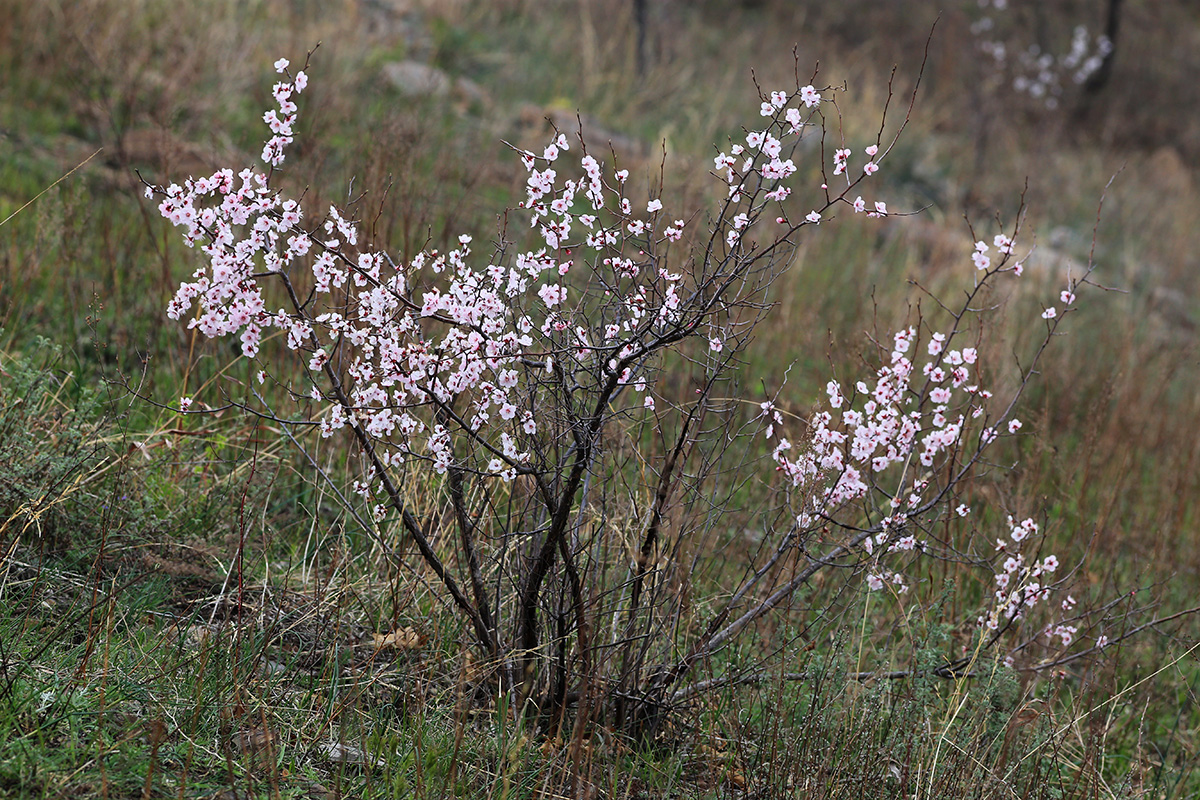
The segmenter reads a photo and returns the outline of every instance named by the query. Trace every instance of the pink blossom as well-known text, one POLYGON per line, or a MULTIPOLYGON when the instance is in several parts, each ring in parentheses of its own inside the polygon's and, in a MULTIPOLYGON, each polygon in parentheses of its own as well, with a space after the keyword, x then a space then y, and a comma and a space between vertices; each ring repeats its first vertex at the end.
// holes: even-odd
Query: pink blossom
POLYGON ((762 171, 763 177, 769 180, 783 180, 790 176, 796 172, 796 167, 791 159, 781 160, 777 158, 773 158, 770 162, 763 166, 762 171))
POLYGON ((565 301, 566 293, 566 288, 560 285, 555 285, 543 284, 537 293, 549 309, 565 301))
POLYGON ((1054 628, 1053 635, 1057 636, 1061 639, 1063 647, 1067 647, 1072 643, 1074 636, 1077 631, 1076 626, 1061 624, 1054 628))
POLYGON ((830 399, 830 405, 834 408, 839 408, 842 406, 844 399, 841 393, 840 387, 836 381, 828 381, 826 389, 827 393, 830 399))

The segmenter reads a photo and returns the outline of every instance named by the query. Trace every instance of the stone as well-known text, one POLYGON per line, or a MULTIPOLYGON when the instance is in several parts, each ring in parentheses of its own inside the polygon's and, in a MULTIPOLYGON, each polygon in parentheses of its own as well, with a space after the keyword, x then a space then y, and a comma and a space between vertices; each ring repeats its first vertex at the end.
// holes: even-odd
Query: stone
POLYGON ((383 77, 405 97, 439 97, 447 95, 453 86, 453 81, 445 72, 433 66, 415 61, 389 62, 382 67, 383 77))

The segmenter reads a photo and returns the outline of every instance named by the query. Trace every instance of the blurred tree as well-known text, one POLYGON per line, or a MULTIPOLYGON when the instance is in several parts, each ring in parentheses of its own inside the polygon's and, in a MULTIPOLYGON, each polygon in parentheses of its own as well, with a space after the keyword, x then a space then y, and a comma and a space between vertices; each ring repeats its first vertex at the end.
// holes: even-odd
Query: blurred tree
POLYGON ((647 0, 633 0, 636 35, 636 57, 637 73, 640 78, 645 75, 647 67, 647 29, 648 25, 647 12, 647 0))
POLYGON ((1093 96, 1105 88, 1110 82, 1116 50, 1121 8, 1121 0, 1109 0, 1107 10, 1104 36, 1110 45, 1107 51, 1103 54, 1100 66, 1085 82, 1084 89, 1086 96, 1093 96))

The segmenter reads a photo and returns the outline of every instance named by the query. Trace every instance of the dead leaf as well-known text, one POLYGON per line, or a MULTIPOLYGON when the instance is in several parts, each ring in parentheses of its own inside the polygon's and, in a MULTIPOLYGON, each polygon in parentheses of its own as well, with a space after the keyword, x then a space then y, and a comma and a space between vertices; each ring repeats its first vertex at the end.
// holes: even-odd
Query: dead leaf
POLYGON ((415 650, 421 648, 429 637, 410 626, 386 634, 372 633, 374 645, 377 650, 387 649, 404 650, 415 650))
POLYGON ((274 747, 276 740, 274 733, 264 728, 254 728, 241 731, 235 736, 234 744, 241 753, 257 753, 263 751, 270 752, 274 747))
POLYGON ((161 719, 156 717, 150 719, 145 725, 145 732, 152 746, 156 747, 166 739, 168 734, 168 729, 166 723, 161 719))
POLYGON ((192 625, 187 627, 184 637, 186 645, 196 647, 206 645, 213 637, 213 632, 209 626, 201 624, 199 625, 192 625))
POLYGON ((1039 699, 1034 699, 1022 706, 1019 711, 1015 714, 1010 723, 1013 727, 1020 728, 1025 727, 1035 722, 1043 714, 1045 703, 1039 699))
POLYGON ((317 751, 333 762, 366 766, 378 768, 383 766, 384 762, 361 749, 338 742, 327 742, 317 746, 317 751))

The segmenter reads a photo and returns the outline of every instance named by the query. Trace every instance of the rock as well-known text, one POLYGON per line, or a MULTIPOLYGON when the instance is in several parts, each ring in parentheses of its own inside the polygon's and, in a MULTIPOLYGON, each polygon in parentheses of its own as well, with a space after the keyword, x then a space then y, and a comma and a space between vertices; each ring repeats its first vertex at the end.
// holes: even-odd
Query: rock
POLYGON ((443 71, 430 65, 414 61, 387 62, 382 68, 384 78, 403 95, 407 97, 441 97, 449 93, 455 82, 443 71))
POLYGON ((317 745, 317 752, 333 763, 341 763, 380 768, 384 766, 383 760, 374 756, 362 749, 336 741, 331 741, 317 745))
MULTIPOLYGON (((1026 273, 1033 277, 1039 277, 1048 280, 1051 284, 1065 286, 1070 282, 1079 280, 1087 273, 1088 267, 1086 261, 1078 259, 1051 244, 1043 244, 1039 243, 1021 260, 1025 267, 1026 273)), ((1017 253, 1021 252, 1019 241, 1017 253)), ((1051 235, 1050 240, 1055 240, 1051 235)))
POLYGON ((452 77, 438 67, 415 61, 410 60, 385 64, 382 68, 383 78, 406 97, 414 98, 431 97, 452 99, 460 112, 476 107, 486 107, 490 105, 490 98, 478 84, 465 77, 452 77))
POLYGON ((127 131, 116 143, 106 149, 106 160, 113 166, 120 168, 133 167, 149 168, 157 174, 171 177, 174 181, 190 176, 195 177, 206 176, 225 165, 220 154, 196 144, 183 140, 160 128, 140 128, 127 131))
POLYGON ((402 39, 411 48, 415 45, 423 45, 426 37, 419 8, 413 0, 357 0, 355 8, 357 12, 358 20, 365 33, 387 39, 402 39))
POLYGON ((454 82, 454 95, 457 100, 469 106, 476 105, 485 107, 490 105, 490 98, 482 88, 475 82, 465 77, 457 77, 454 82))
POLYGON ((578 145, 581 135, 587 144, 588 152, 603 161, 609 152, 615 152, 618 161, 626 165, 639 163, 650 157, 651 149, 648 143, 637 138, 609 129, 593 117, 558 107, 543 107, 527 103, 520 109, 518 123, 523 133, 519 138, 525 147, 539 152, 550 141, 552 128, 564 133, 572 146, 578 145))

